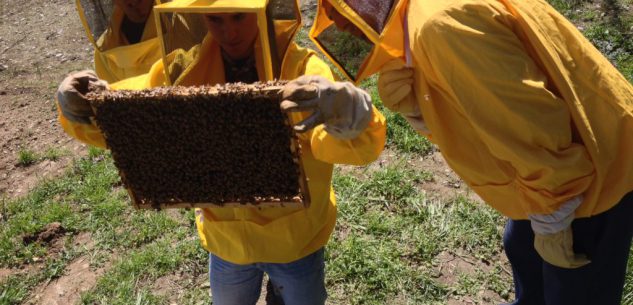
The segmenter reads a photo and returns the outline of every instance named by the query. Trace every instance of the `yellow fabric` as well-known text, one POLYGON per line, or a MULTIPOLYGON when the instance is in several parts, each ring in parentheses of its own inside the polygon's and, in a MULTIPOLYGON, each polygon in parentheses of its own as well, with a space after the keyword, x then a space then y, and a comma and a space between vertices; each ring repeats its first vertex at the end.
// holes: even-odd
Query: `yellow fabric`
MULTIPOLYGON (((451 167, 487 202, 502 213, 514 219, 526 219, 528 214, 551 214, 564 202, 583 193, 585 200, 576 211, 576 217, 588 217, 608 210, 633 188, 633 137, 629 134, 633 127, 633 87, 582 35, 573 25, 542 0, 455 0, 447 1, 411 0, 408 9, 409 47, 412 51, 415 82, 413 88, 426 123, 431 131, 430 139, 437 144, 451 167)), ((404 20, 390 19, 392 32, 386 31, 383 35, 402 35, 404 20)), ((402 17, 408 8, 400 7, 402 17)), ((372 71, 381 67, 377 66, 366 68, 372 71)))
POLYGON ((417 101, 412 89, 413 79, 413 69, 405 67, 404 62, 400 59, 395 59, 385 64, 381 70, 377 84, 378 92, 384 105, 389 109, 404 115, 420 115, 417 101))
POLYGON ((94 126, 96 125, 88 125, 76 123, 70 121, 62 115, 61 108, 56 100, 58 112, 58 119, 64 131, 68 134, 74 138, 79 139, 80 141, 90 145, 102 148, 106 148, 105 140, 102 135, 99 129, 94 126))
MULTIPOLYGON (((161 59, 162 54, 160 41, 157 35, 155 18, 153 10, 147 20, 141 41, 130 45, 121 29, 124 14, 121 9, 115 6, 109 27, 96 42, 94 55, 95 71, 99 77, 111 83, 146 73, 157 60, 161 59)), ((164 33, 164 38, 169 40, 170 45, 185 47, 195 45, 195 37, 199 34, 191 32, 189 24, 190 20, 185 20, 181 18, 172 18, 168 33, 164 33)))
MULTIPOLYGON (((179 10, 183 8, 187 9, 190 11, 202 10, 213 13, 218 12, 252 12, 265 9, 268 0, 242 0, 238 1, 232 0, 179 0, 164 3, 159 5, 158 7, 167 9, 172 11, 179 10)), ((296 0, 289 0, 294 1, 296 0)))
POLYGON ((152 64, 161 58, 160 43, 157 35, 153 11, 148 18, 140 43, 130 44, 125 37, 120 28, 124 17, 123 11, 115 5, 110 25, 106 31, 97 39, 94 55, 95 71, 100 78, 110 82, 114 82, 140 74, 147 73, 152 64))
MULTIPOLYGON (((115 4, 109 26, 103 34, 96 40, 96 47, 102 51, 106 51, 117 47, 129 45, 129 43, 121 28, 125 15, 122 9, 115 4)), ((140 41, 145 41, 149 39, 157 37, 157 33, 154 18, 154 13, 151 12, 145 24, 143 34, 140 41)))
MULTIPOLYGON (((241 264, 260 262, 286 263, 303 257, 317 250, 326 244, 335 225, 336 213, 335 197, 331 185, 331 177, 334 163, 354 164, 366 164, 376 159, 384 146, 386 129, 385 119, 375 108, 372 119, 367 129, 356 139, 344 141, 336 139, 325 132, 321 126, 299 136, 303 154, 303 164, 308 181, 311 198, 310 208, 229 208, 197 209, 196 223, 202 244, 207 250, 230 262, 241 264)), ((224 77, 219 47, 208 37, 201 46, 194 48, 189 52, 200 52, 196 59, 177 80, 178 84, 198 85, 224 83, 224 77)), ((289 46, 282 68, 282 79, 293 79, 305 74, 318 75, 333 79, 332 73, 326 64, 319 60, 314 52, 301 48, 293 43, 289 46)), ((152 68, 148 74, 113 84, 112 87, 118 89, 139 89, 164 85, 165 79, 162 62, 158 61, 152 68)), ((99 133, 97 126, 67 123, 60 113, 60 121, 70 124, 64 130, 81 141, 102 144, 97 140, 85 136, 99 133)), ((291 119, 296 123, 307 117, 307 113, 293 113, 291 119)), ((178 57, 172 55, 173 61, 178 57)))

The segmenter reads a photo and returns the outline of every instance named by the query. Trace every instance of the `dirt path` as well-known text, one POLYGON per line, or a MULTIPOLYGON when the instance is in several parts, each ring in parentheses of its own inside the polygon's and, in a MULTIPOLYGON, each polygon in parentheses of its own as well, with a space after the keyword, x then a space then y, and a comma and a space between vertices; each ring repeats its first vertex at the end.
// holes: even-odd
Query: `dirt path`
POLYGON ((4 1, 0 5, 0 114, 0 184, 0 196, 14 197, 27 193, 40 179, 61 173, 68 164, 72 155, 82 153, 86 148, 65 135, 57 122, 53 96, 58 84, 67 72, 91 67, 92 48, 86 39, 73 5, 68 0, 44 0, 4 1), (18 161, 20 152, 29 150, 41 155, 52 148, 67 152, 56 161, 43 160, 29 166, 19 166, 18 161))

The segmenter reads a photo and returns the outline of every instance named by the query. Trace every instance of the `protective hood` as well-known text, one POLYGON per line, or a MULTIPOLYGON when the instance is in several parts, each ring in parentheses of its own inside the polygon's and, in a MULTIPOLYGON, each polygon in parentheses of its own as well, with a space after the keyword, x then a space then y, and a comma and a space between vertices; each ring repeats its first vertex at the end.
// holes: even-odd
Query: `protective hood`
MULTIPOLYGON (((128 45, 130 44, 122 33, 121 29, 125 15, 123 9, 114 4, 114 0, 75 0, 76 8, 86 32, 87 37, 97 50, 102 52, 117 47, 128 45)), ((140 42, 156 37, 157 34, 153 16, 151 14, 151 7, 147 18, 140 42)), ((150 5, 159 4, 160 0, 154 0, 150 5)))
MULTIPOLYGON (((111 83, 148 72, 152 64, 160 59, 160 46, 157 36, 156 28, 152 11, 150 10, 139 42, 130 44, 122 30, 125 12, 111 0, 76 0, 76 7, 86 32, 87 38, 94 46, 94 54, 95 70, 99 78, 103 79, 111 83)), ((160 1, 151 2, 152 6, 160 1)))
POLYGON ((155 16, 158 27, 163 57, 163 63, 167 84, 171 86, 175 79, 174 75, 184 73, 187 68, 182 65, 173 65, 174 60, 181 62, 189 62, 186 66, 199 66, 191 64, 203 59, 199 58, 208 50, 200 50, 201 46, 205 48, 216 45, 214 38, 207 29, 204 18, 208 14, 231 13, 252 13, 256 15, 258 30, 254 54, 258 61, 258 65, 262 65, 263 74, 260 80, 270 80, 279 78, 281 65, 290 44, 301 23, 301 17, 297 0, 253 0, 243 1, 221 0, 175 0, 155 7, 155 16), (196 33, 195 47, 189 50, 180 46, 164 34, 171 31, 172 26, 178 20, 186 20, 190 33, 196 33), (179 68, 182 72, 171 70, 179 68), (184 56, 192 58, 179 59, 184 56), (201 54, 194 56, 199 50, 201 54))
POLYGON ((309 35, 318 47, 344 74, 349 79, 357 83, 378 71, 384 63, 395 58, 405 58, 405 34, 406 11, 408 0, 319 0, 315 20, 309 35), (341 22, 330 12, 328 6, 340 14, 350 24, 344 25, 344 29, 339 29, 335 21, 341 22))

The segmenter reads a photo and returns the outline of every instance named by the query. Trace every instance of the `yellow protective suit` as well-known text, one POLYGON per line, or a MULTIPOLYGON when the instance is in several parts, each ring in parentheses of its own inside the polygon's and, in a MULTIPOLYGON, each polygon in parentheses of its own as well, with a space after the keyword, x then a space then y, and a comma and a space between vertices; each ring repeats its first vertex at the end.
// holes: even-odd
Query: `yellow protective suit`
MULTIPOLYGON (((125 15, 122 9, 114 4, 112 15, 108 27, 99 37, 94 37, 78 0, 77 8, 89 38, 94 44, 94 57, 95 71, 98 77, 111 83, 135 76, 147 73, 151 67, 162 55, 160 42, 157 36, 156 24, 153 11, 148 17, 140 43, 129 44, 121 28, 125 15)), ((173 30, 165 36, 175 40, 171 43, 188 48, 194 45, 195 37, 199 33, 192 33, 189 29, 188 22, 179 18, 173 18, 171 27, 167 27, 173 30)))
MULTIPOLYGON (((378 47, 366 61, 360 79, 378 71, 383 64, 394 57, 404 57, 407 47, 411 52, 414 79, 413 90, 431 134, 427 135, 440 149, 448 163, 481 198, 507 216, 514 219, 526 219, 528 214, 550 214, 566 201, 583 193, 585 200, 576 211, 576 217, 588 217, 608 210, 633 188, 633 138, 630 133, 633 128, 633 87, 574 26, 543 0, 459 0, 443 1, 421 0, 400 0, 380 36, 370 37, 378 47), (406 25, 408 29, 408 45, 404 48, 406 25)), ((364 31, 368 28, 360 17, 346 6, 343 0, 330 1, 364 31)), ((320 9, 314 27, 327 18, 320 9)))
POLYGON ((121 29, 122 22, 125 15, 122 9, 115 5, 110 22, 109 26, 106 30, 95 42, 94 59, 95 67, 95 71, 99 78, 103 79, 111 83, 127 78, 148 72, 152 64, 161 58, 160 42, 157 36, 156 25, 154 21, 154 15, 152 12, 147 20, 142 37, 140 42, 131 45, 127 40, 121 29))
MULTIPOLYGON (((386 129, 385 118, 374 108, 373 118, 367 129, 354 140, 338 140, 323 130, 323 124, 299 137, 303 155, 303 162, 311 196, 311 205, 307 208, 228 208, 196 209, 196 223, 203 247, 224 260, 239 264, 259 262, 285 263, 293 261, 312 253, 325 245, 335 225, 336 213, 335 195, 331 186, 333 163, 360 165, 370 163, 378 157, 384 146, 386 129)), ((185 67, 175 84, 183 85, 224 84, 224 69, 219 46, 209 35, 201 45, 193 48, 190 52, 170 55, 170 65, 181 64, 185 67), (193 62, 186 66, 186 58, 193 58, 193 62)), ((332 79, 332 73, 328 66, 318 58, 314 52, 291 43, 286 51, 281 68, 281 79, 293 79, 303 75, 319 75, 332 79)), ((147 74, 112 84, 115 89, 139 89, 165 85, 165 77, 162 61, 158 61, 147 74)), ((68 134, 88 144, 104 147, 104 141, 97 127, 92 125, 70 123, 61 113, 59 119, 68 134)), ((292 113, 292 121, 297 124, 308 115, 304 113, 292 113)), ((263 76, 261 56, 257 56, 256 61, 259 74, 263 76)), ((261 49, 256 42, 256 52, 261 49)))

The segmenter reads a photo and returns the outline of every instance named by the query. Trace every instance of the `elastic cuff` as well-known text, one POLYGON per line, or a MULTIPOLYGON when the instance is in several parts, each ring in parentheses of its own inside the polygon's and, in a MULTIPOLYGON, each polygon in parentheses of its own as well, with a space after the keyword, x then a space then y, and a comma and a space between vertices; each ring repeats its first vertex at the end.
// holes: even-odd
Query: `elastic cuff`
POLYGON ((559 232, 568 227, 574 219, 575 210, 580 206, 584 199, 583 195, 581 194, 567 201, 560 206, 558 210, 550 214, 532 214, 527 216, 530 218, 532 228, 535 233, 544 234, 551 234, 559 232))

